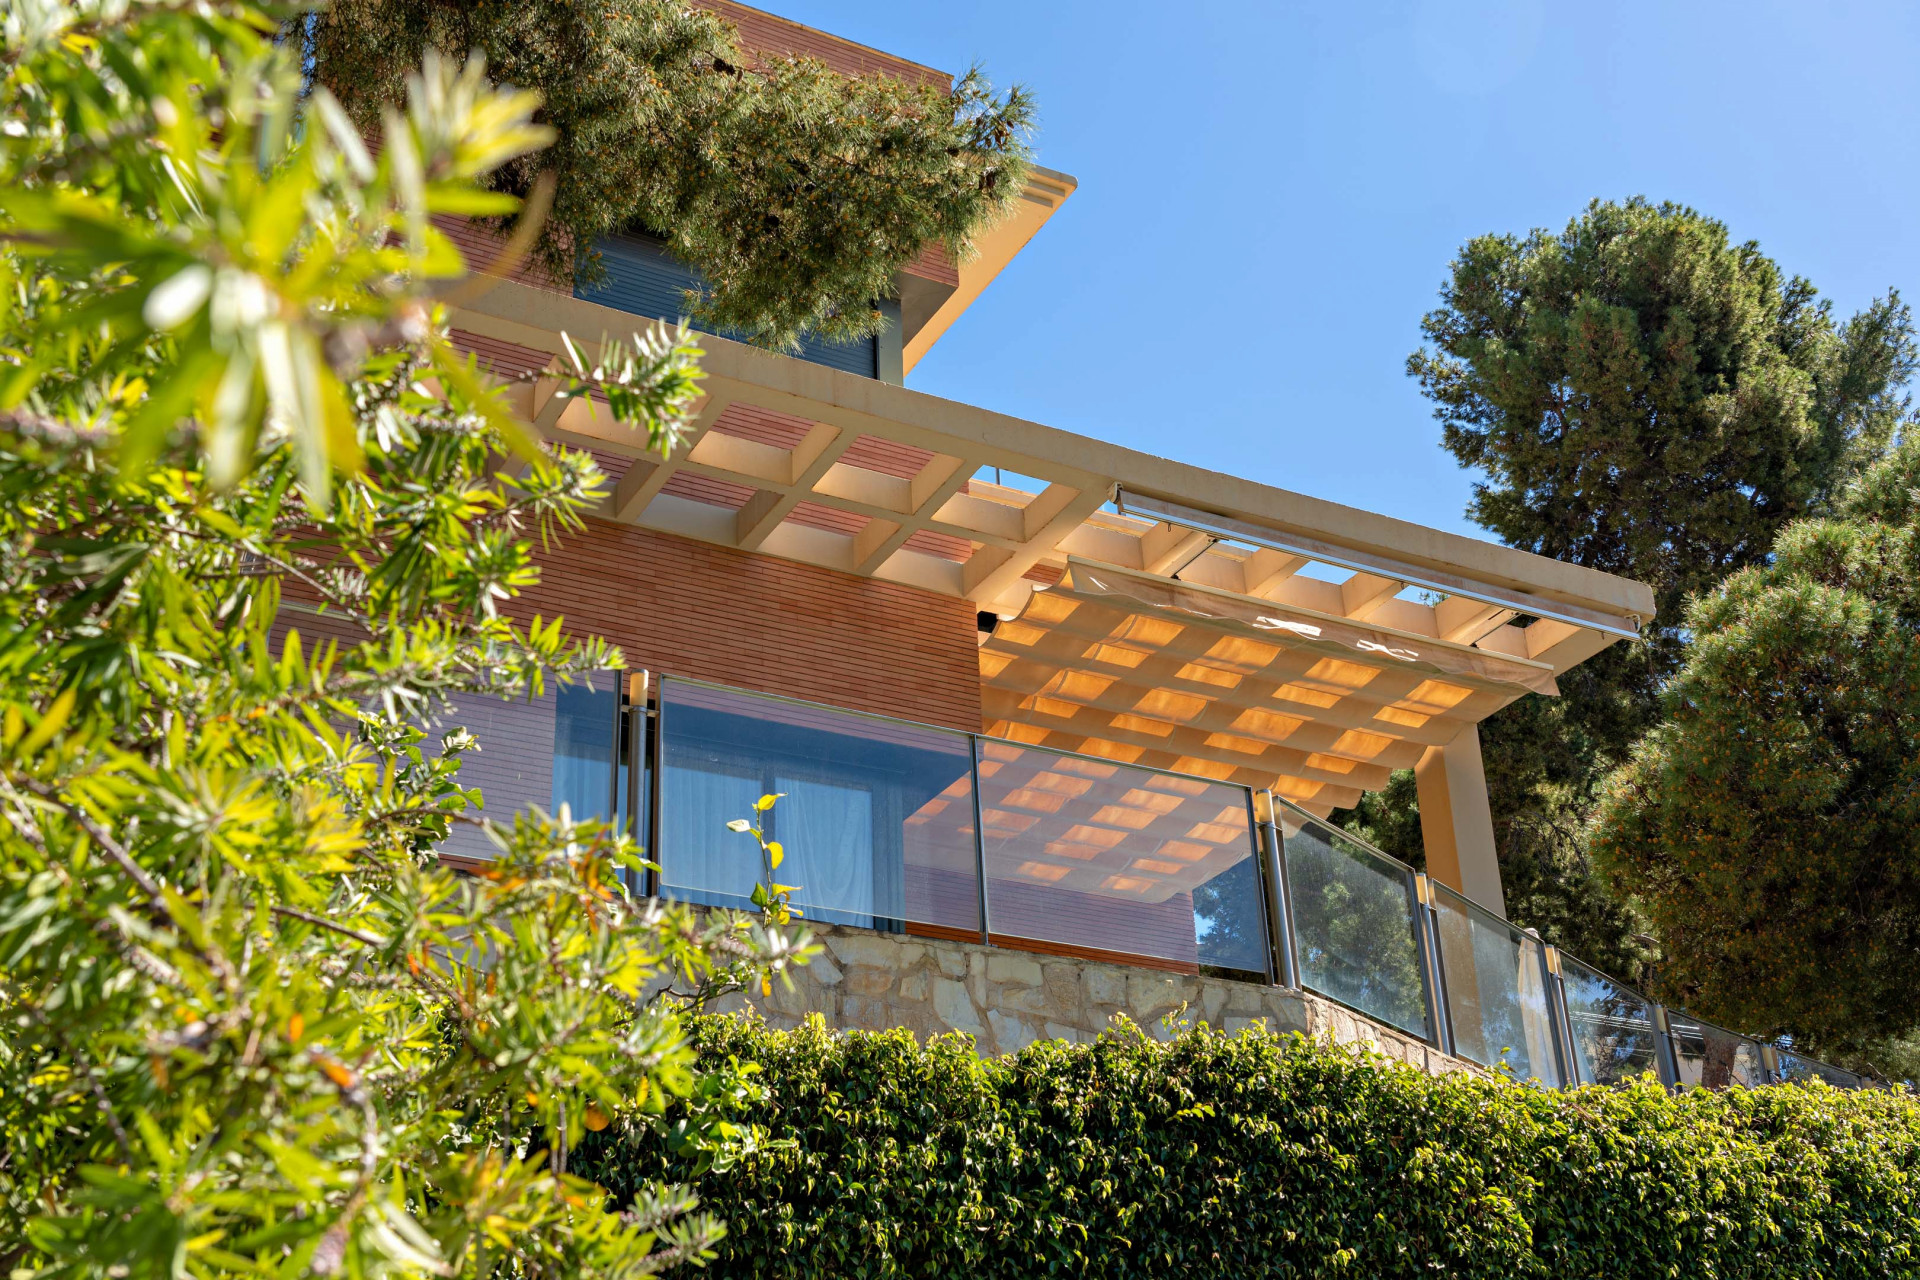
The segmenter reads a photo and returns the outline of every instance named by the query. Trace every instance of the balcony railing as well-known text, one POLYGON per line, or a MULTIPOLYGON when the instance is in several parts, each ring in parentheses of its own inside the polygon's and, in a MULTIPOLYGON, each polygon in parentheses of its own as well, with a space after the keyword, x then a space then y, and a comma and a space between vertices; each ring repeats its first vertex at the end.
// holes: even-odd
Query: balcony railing
MULTIPOLYGON (((1224 782, 683 679, 611 673, 527 703, 463 702, 454 718, 477 734, 483 750, 463 780, 480 785, 496 812, 535 803, 632 824, 659 866, 636 891, 709 905, 744 907, 767 873, 757 843, 726 829, 765 793, 783 797, 767 817, 787 856, 778 876, 810 920, 1303 988, 1470 1061, 1549 1087, 1616 1083, 1651 1072, 1672 1089, 1819 1079, 1844 1088, 1864 1087, 1862 1077, 1665 1008, 1282 798, 1224 782)), ((472 839, 447 853, 485 857, 489 849, 472 839)))

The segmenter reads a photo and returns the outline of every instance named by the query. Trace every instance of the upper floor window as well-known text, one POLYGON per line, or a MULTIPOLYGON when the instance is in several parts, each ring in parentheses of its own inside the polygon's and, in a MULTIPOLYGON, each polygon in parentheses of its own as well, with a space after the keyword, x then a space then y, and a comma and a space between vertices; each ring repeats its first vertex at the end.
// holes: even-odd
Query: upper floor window
MULTIPOLYGON (((700 287, 700 273, 673 257, 656 239, 636 235, 618 235, 605 239, 598 245, 605 271, 604 280, 592 286, 575 286, 575 297, 638 315, 674 321, 685 313, 685 292, 700 287)), ((887 377, 885 341, 889 336, 898 342, 898 316, 888 316, 892 332, 885 336, 844 343, 831 342, 812 336, 802 337, 797 358, 870 378, 887 377)), ((898 381, 896 358, 894 376, 885 380, 898 381)))

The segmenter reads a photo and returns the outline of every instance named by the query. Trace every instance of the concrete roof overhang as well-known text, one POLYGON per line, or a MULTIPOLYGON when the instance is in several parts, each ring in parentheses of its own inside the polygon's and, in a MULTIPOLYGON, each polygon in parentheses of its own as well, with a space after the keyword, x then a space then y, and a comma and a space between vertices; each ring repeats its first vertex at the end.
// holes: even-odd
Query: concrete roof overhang
MULTIPOLYGON (((1551 692, 1553 678, 1639 627, 1653 612, 1652 590, 1637 582, 1222 474, 717 338, 705 337, 706 398, 689 433, 665 460, 591 404, 556 396, 553 382, 521 388, 522 409, 550 439, 593 449, 616 480, 604 517, 965 599, 1002 620, 980 640, 986 729, 999 736, 1270 787, 1319 813, 1345 804, 1526 691, 1551 692), (975 476, 994 467, 1018 481, 992 485, 975 476)), ((536 368, 561 350, 561 331, 579 340, 631 332, 643 319, 529 285, 503 280, 456 311, 455 328, 492 345, 514 344, 536 368)))

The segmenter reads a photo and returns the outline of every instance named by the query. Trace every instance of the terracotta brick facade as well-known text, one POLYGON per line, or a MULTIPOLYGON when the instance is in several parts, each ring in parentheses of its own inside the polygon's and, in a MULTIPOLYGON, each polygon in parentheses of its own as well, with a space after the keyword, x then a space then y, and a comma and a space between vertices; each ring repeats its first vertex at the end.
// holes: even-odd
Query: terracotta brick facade
POLYGON ((697 0, 699 6, 715 12, 735 26, 742 50, 763 58, 805 57, 815 59, 846 76, 885 75, 946 90, 952 86, 952 75, 854 42, 730 0, 697 0))
POLYGON ((574 634, 597 634, 622 647, 628 667, 690 677, 969 731, 981 729, 975 610, 971 602, 644 529, 595 520, 542 555, 543 584, 514 603, 520 617, 563 615, 574 634))

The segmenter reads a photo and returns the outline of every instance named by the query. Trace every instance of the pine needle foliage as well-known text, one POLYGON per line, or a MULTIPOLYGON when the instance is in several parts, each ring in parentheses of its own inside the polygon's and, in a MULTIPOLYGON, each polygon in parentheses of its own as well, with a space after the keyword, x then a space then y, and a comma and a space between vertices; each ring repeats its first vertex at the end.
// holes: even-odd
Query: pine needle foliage
POLYGON ((1446 449, 1464 466, 1483 471, 1469 515, 1512 546, 1648 582, 1657 596, 1657 646, 1672 646, 1687 596, 1764 557, 1781 526, 1818 508, 1885 447, 1907 404, 1902 391, 1917 362, 1910 313, 1893 292, 1842 323, 1806 279, 1789 276, 1754 243, 1734 244, 1725 226, 1686 207, 1636 200, 1593 203, 1562 231, 1475 238, 1463 248, 1437 308, 1421 324, 1430 346, 1409 358, 1408 368, 1435 407, 1446 449))
MULTIPOLYGON (((20 1, 0 29, 0 941, 0 1266, 18 1278, 641 1276, 707 1252, 723 1230, 683 1189, 647 1185, 616 1206, 566 1168, 567 1147, 617 1117, 658 1124, 668 1098, 731 1095, 697 1062, 662 982, 696 998, 805 961, 804 935, 635 901, 622 886, 639 850, 604 823, 488 810, 459 770, 478 744, 448 713, 451 694, 519 698, 621 663, 619 653, 550 619, 508 620, 507 603, 537 580, 531 541, 567 535, 607 487, 589 455, 541 448, 480 368, 451 349, 433 291, 463 273, 433 214, 508 213, 514 202, 477 184, 498 165, 542 143, 531 94, 491 88, 481 68, 428 59, 382 124, 376 161, 338 106, 315 94, 302 120, 299 66, 270 36, 291 13, 221 0, 20 1), (454 825, 481 822, 500 851, 484 874, 456 876, 432 852, 454 825)), ((619 413, 640 438, 670 448, 698 394, 697 350, 680 331, 614 345, 561 381, 619 413)), ((675 1117, 675 1148, 712 1164, 755 1138, 696 1105, 675 1117)))
MULTIPOLYGON (((697 1027, 702 1055, 750 1068, 760 1091, 730 1114, 782 1137, 696 1185, 738 1228, 720 1247, 719 1271, 735 1277, 1132 1277, 1605 1278, 1609 1280, 1910 1280, 1920 1274, 1920 1098, 1794 1085, 1670 1095, 1653 1082, 1564 1092, 1463 1075, 1439 1077, 1345 1047, 1257 1029, 1229 1038, 1200 1026, 1159 1041, 1125 1024, 1087 1045, 1045 1040, 1009 1057, 982 1061, 958 1034, 919 1045, 908 1031, 831 1034, 815 1021, 789 1033, 717 1018, 697 1027)), ((686 1169, 651 1133, 614 1127, 592 1137, 577 1163, 615 1193, 686 1169)))
MULTIPOLYGON (((1684 661, 1686 599, 1765 557, 1786 523, 1816 513, 1885 448, 1908 405, 1905 388, 1917 364, 1910 310, 1894 291, 1843 320, 1806 279, 1789 274, 1752 242, 1735 242, 1724 224, 1679 204, 1594 201, 1561 230, 1475 237, 1462 247, 1422 328, 1427 344, 1407 361, 1442 428, 1442 445, 1464 466, 1480 473, 1468 515, 1511 546, 1643 581, 1655 588, 1656 608, 1637 643, 1615 645, 1562 676, 1560 699, 1526 698, 1482 725, 1482 745, 1504 872, 1522 888, 1513 916, 1630 980, 1644 980, 1656 951, 1627 904, 1610 900, 1592 866, 1584 834, 1605 777, 1659 718, 1658 691, 1684 661)), ((1369 797, 1356 821, 1389 832, 1405 826, 1379 797, 1369 797)))
POLYGON ((494 182, 500 190, 526 195, 543 172, 555 178, 554 201, 536 253, 557 280, 592 284, 603 275, 595 245, 610 232, 634 231, 658 236, 706 282, 691 314, 711 327, 775 347, 789 346, 804 332, 838 340, 871 336, 884 324, 874 301, 894 294, 894 274, 936 243, 959 260, 983 230, 1014 207, 1025 184, 1033 105, 1024 88, 996 95, 976 68, 950 91, 885 76, 846 77, 809 58, 754 60, 727 21, 707 9, 668 0, 340 0, 291 28, 319 83, 328 86, 363 125, 400 98, 407 75, 429 49, 460 60, 478 50, 499 82, 537 91, 544 101, 536 118, 556 131, 554 147, 501 167, 494 182))
POLYGON ((1624 894, 1631 893, 1657 926, 1666 956, 1658 978, 1663 991, 1706 1016, 1789 1035, 1828 1054, 1873 1056, 1875 1046, 1920 1034, 1920 756, 1913 746, 1920 738, 1920 441, 1909 440, 1860 479, 1827 518, 1792 524, 1775 541, 1770 564, 1746 569, 1694 603, 1686 619, 1693 636, 1686 663, 1662 699, 1665 719, 1612 779, 1595 822, 1593 846, 1624 894))

